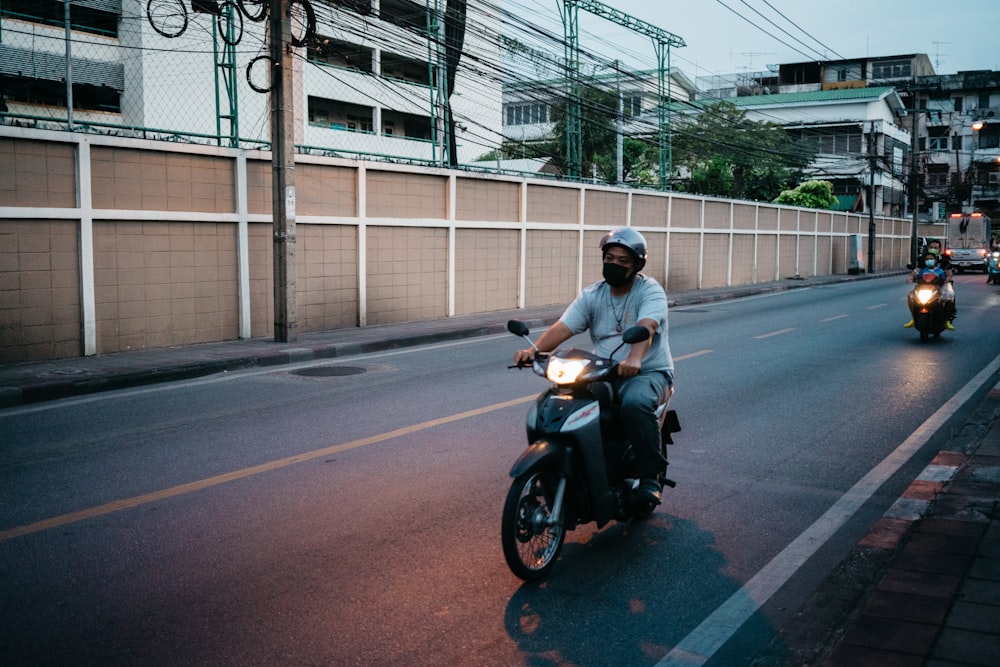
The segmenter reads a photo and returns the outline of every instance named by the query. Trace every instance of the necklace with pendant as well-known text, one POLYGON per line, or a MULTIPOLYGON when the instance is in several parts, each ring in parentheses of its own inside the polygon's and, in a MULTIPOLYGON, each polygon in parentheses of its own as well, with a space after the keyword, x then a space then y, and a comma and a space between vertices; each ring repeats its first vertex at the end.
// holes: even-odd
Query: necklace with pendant
POLYGON ((615 298, 611 293, 610 286, 608 292, 608 293, 612 314, 616 321, 616 333, 622 333, 622 321, 625 316, 627 308, 627 302, 630 292, 627 292, 623 300, 621 314, 618 314, 615 309, 615 298))

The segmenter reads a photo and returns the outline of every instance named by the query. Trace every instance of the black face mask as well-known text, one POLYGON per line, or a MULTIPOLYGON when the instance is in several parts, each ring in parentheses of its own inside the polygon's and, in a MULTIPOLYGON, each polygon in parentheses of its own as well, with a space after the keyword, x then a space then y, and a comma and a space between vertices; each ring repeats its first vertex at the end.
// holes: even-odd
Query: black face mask
POLYGON ((629 276, 629 269, 618 264, 610 263, 603 263, 603 277, 608 284, 612 287, 622 287, 628 284, 633 276, 629 276))

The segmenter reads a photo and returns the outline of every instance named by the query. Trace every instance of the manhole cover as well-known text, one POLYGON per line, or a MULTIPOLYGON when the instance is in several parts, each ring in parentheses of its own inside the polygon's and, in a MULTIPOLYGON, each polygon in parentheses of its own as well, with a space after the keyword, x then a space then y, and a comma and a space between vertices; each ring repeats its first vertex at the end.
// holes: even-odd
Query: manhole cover
POLYGON ((325 366, 320 366, 308 367, 290 372, 295 375, 310 377, 337 377, 355 375, 364 373, 365 369, 361 367, 344 366, 336 365, 329 365, 325 366))

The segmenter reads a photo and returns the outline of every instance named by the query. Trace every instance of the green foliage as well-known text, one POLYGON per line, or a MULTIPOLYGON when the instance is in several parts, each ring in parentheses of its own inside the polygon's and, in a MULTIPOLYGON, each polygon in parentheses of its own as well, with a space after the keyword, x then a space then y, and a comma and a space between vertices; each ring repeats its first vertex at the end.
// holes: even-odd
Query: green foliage
POLYGON ((801 171, 814 158, 815 150, 796 143, 778 124, 748 120, 744 111, 727 102, 719 102, 707 107, 695 117, 676 123, 673 145, 675 167, 683 167, 690 176, 681 189, 700 194, 763 201, 769 201, 799 180, 801 171))
POLYGON ((833 193, 832 185, 829 181, 811 180, 802 183, 794 189, 782 191, 780 195, 774 200, 775 203, 792 205, 809 208, 826 209, 832 208, 836 204, 837 200, 833 193))

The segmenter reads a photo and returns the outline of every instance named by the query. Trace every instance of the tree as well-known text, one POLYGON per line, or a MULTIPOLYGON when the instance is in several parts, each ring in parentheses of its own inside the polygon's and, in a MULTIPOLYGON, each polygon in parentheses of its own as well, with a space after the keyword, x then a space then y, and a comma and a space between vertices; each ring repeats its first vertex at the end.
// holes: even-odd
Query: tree
MULTIPOLYGON (((597 168, 596 161, 609 153, 614 154, 616 139, 617 96, 614 92, 602 89, 592 83, 583 82, 581 86, 581 174, 585 177, 595 172, 597 168)), ((553 157, 557 166, 565 173, 569 172, 566 150, 567 132, 567 119, 566 106, 561 104, 551 107, 551 118, 554 123, 553 135, 550 141, 544 144, 544 151, 553 157)))
POLYGON ((833 188, 831 182, 818 180, 811 180, 802 183, 794 189, 784 191, 773 201, 776 203, 794 205, 808 208, 827 209, 831 208, 838 201, 833 194, 833 188))
POLYGON ((743 199, 769 201, 801 178, 801 170, 813 160, 816 150, 794 141, 781 126, 773 123, 748 120, 745 112, 729 102, 716 102, 691 119, 677 123, 673 138, 674 163, 688 170, 689 178, 681 188, 694 193, 743 199))

